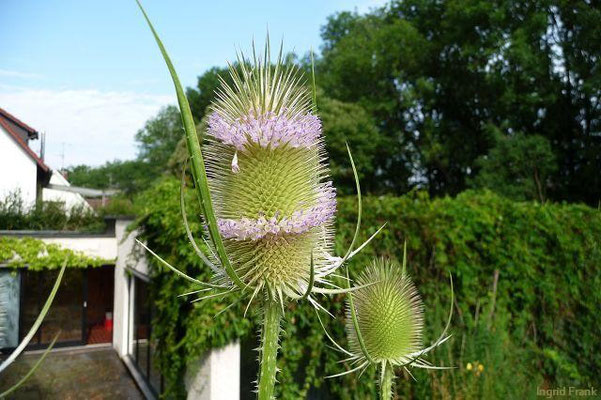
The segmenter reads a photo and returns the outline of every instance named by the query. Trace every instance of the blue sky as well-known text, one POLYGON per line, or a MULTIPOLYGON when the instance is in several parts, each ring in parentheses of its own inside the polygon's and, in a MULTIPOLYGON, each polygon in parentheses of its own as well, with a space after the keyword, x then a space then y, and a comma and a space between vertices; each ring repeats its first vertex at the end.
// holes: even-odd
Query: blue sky
MULTIPOLYGON (((133 137, 138 129, 163 106, 174 102, 173 92, 167 71, 149 32, 133 0, 74 1, 58 0, 1 0, 0 12, 0 106, 36 128, 47 133, 47 160, 54 168, 82 163, 97 165, 109 160, 132 158, 137 153, 133 137)), ((193 86, 197 76, 212 66, 221 65, 234 58, 236 48, 247 49, 252 39, 262 42, 268 28, 273 42, 284 40, 285 49, 304 54, 311 48, 319 49, 321 42, 319 31, 329 15, 342 10, 356 10, 361 13, 383 4, 384 0, 222 1, 145 0, 144 5, 169 51, 184 85, 193 86)))

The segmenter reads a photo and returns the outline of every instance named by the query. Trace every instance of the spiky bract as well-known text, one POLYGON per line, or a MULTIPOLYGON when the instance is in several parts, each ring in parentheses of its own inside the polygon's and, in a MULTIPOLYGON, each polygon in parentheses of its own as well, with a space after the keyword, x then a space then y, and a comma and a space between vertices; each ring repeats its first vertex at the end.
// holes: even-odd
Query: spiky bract
MULTIPOLYGON (((375 363, 387 362, 396 365, 402 365, 412 360, 412 355, 420 350, 422 343, 423 317, 423 305, 416 288, 408 275, 402 271, 400 266, 394 262, 384 259, 377 259, 363 271, 357 280, 356 284, 363 287, 352 293, 358 324, 367 352, 375 363)), ((351 353, 358 355, 363 354, 349 310, 347 321, 347 330, 351 353)))
POLYGON ((267 47, 264 58, 258 60, 254 55, 252 63, 241 56, 237 65, 230 68, 233 85, 223 83, 208 120, 208 137, 203 148, 208 178, 219 229, 229 258, 237 273, 245 284, 255 289, 267 288, 271 295, 276 295, 282 302, 284 296, 299 298, 307 288, 310 277, 310 260, 313 253, 316 281, 321 280, 332 268, 332 224, 335 211, 335 191, 330 183, 321 134, 321 122, 312 114, 310 93, 300 82, 300 73, 294 66, 284 65, 280 56, 274 65, 270 61, 267 47))

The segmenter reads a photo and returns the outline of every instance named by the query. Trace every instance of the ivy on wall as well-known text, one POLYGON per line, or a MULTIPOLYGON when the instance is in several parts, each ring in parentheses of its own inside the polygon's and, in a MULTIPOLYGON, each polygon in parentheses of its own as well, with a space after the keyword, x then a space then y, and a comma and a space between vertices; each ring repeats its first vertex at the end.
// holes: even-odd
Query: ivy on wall
MULTIPOLYGON (((375 255, 401 258, 403 240, 408 244, 408 267, 424 300, 426 313, 425 344, 429 343, 440 334, 447 316, 450 299, 448 272, 453 274, 456 298, 449 345, 436 351, 429 359, 435 364, 457 367, 446 371, 411 370, 416 382, 405 371, 397 371, 407 379, 399 379, 396 391, 401 398, 533 398, 538 387, 599 385, 596 371, 601 370, 601 343, 598 326, 598 309, 601 302, 601 211, 581 205, 512 202, 490 192, 467 191, 454 198, 430 199, 427 194, 416 192, 400 197, 371 197, 364 199, 363 229, 360 239, 364 240, 386 221, 387 227, 376 240, 350 263, 351 276, 355 276, 375 255)), ((239 304, 214 317, 228 305, 218 298, 192 303, 176 295, 196 289, 174 274, 157 267, 154 271, 153 287, 156 310, 152 331, 159 343, 159 366, 166 379, 166 398, 185 398, 184 378, 186 367, 208 350, 238 339, 252 342, 257 333, 257 315, 243 316, 245 304, 239 304)), ((310 305, 293 303, 287 311, 281 348, 278 399, 306 398, 311 394, 327 399, 371 399, 376 397, 375 370, 367 370, 359 383, 356 374, 326 381, 324 376, 341 372, 350 367, 339 362, 344 356, 331 348, 310 305)), ((165 179, 142 196, 142 217, 138 222, 150 247, 181 270, 202 280, 210 280, 211 272, 202 265, 187 241, 179 210, 179 183, 174 179, 165 179)), ((355 198, 340 198, 339 203, 336 244, 338 254, 344 253, 354 230, 356 203, 355 198)), ((324 297, 318 299, 337 318, 322 317, 329 332, 343 346, 347 345, 344 329, 345 305, 343 296, 324 297)), ((188 191, 188 203, 192 231, 200 232, 201 228, 192 191, 188 191)))
POLYGON ((12 268, 19 268, 26 267, 30 270, 36 271, 48 269, 54 269, 61 268, 63 263, 67 262, 67 267, 84 268, 89 266, 96 267, 108 264, 113 264, 115 260, 110 260, 88 256, 81 252, 63 248, 57 244, 49 244, 39 239, 31 237, 12 237, 4 236, 0 238, 0 265, 12 268))

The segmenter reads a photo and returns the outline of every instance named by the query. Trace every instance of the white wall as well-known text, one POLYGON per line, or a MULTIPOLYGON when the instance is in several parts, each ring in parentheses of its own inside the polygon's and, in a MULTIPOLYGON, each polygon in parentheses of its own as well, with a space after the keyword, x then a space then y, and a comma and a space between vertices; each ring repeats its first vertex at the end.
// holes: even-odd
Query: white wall
POLYGON ((0 125, 0 198, 3 199, 9 194, 19 190, 22 198, 27 206, 34 205, 36 198, 37 170, 37 164, 0 125))
MULTIPOLYGON (((78 193, 62 191, 53 189, 43 188, 43 201, 55 201, 64 203, 67 210, 69 210, 75 207, 82 207, 87 210, 92 210, 92 207, 87 202, 82 195, 78 193)), ((65 186, 71 186, 69 182, 56 170, 53 172, 49 183, 51 184, 65 186)))
POLYGON ((235 342, 219 349, 213 349, 204 356, 191 365, 187 365, 185 381, 188 400, 238 400, 240 397, 240 342, 235 342))
POLYGON ((117 260, 115 266, 114 304, 113 313, 114 324, 113 333, 113 346, 121 356, 126 356, 129 352, 127 348, 128 343, 130 343, 128 325, 130 324, 133 317, 129 312, 131 303, 133 299, 133 286, 129 291, 128 280, 128 273, 126 268, 130 268, 139 272, 144 275, 148 275, 148 265, 145 255, 136 244, 135 239, 138 233, 136 230, 128 234, 127 227, 132 221, 130 220, 117 220, 115 228, 116 236, 115 240, 117 244, 117 260))
POLYGON ((92 236, 88 237, 39 237, 46 243, 54 243, 60 245, 61 247, 85 253, 86 255, 104 258, 104 259, 115 260, 118 254, 117 247, 117 240, 113 237, 99 237, 92 236))
MULTIPOLYGON (((132 333, 128 326, 133 326, 133 316, 130 312, 135 292, 135 280, 130 286, 127 269, 133 270, 143 275, 149 275, 147 257, 152 257, 134 241, 139 232, 135 230, 128 234, 126 228, 131 221, 123 220, 117 220, 115 229, 118 248, 118 254, 115 271, 114 321, 113 346, 123 358, 132 352, 126 347, 132 343, 131 338, 132 333)), ((201 400, 239 400, 240 384, 240 342, 234 342, 220 349, 213 349, 195 363, 187 366, 186 380, 185 384, 188 392, 188 399, 201 400)), ((129 366, 126 357, 125 362, 129 366)), ((135 378, 136 373, 132 372, 135 378)))
MULTIPOLYGON (((40 237, 45 243, 56 243, 65 248, 81 251, 88 255, 101 257, 109 259, 116 259, 114 278, 113 336, 113 347, 124 360, 126 365, 130 368, 135 379, 142 379, 127 356, 132 351, 126 347, 132 343, 131 338, 132 333, 129 327, 133 326, 133 317, 130 313, 135 291, 135 285, 129 285, 131 270, 142 275, 148 276, 148 269, 147 254, 135 241, 138 231, 127 232, 127 227, 133 220, 117 220, 115 228, 116 237, 40 237)), ((239 399, 240 384, 240 342, 234 342, 220 349, 214 349, 187 367, 185 383, 188 394, 188 399, 201 400, 234 400, 239 399)), ((153 398, 148 388, 144 386, 142 390, 148 398, 153 398)), ((145 385, 141 380, 139 385, 145 385)))

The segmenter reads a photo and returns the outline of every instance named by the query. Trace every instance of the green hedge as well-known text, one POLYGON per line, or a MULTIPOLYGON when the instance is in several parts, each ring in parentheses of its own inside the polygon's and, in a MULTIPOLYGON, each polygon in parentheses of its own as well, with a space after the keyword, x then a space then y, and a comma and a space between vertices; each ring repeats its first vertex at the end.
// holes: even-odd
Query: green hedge
MULTIPOLYGON (((363 240, 386 221, 387 227, 374 243, 350 263, 353 276, 376 254, 401 258, 403 240, 407 240, 409 267, 426 305, 426 342, 433 341, 442 330, 450 302, 448 271, 453 275, 456 297, 451 340, 428 358, 436 364, 457 367, 446 371, 411 370, 416 382, 404 371, 395 391, 404 398, 535 398, 537 388, 551 388, 564 385, 583 387, 600 384, 598 373, 601 369, 601 339, 598 320, 601 301, 601 212, 583 205, 522 203, 513 202, 489 192, 467 191, 454 198, 429 199, 425 193, 414 193, 401 197, 364 198, 363 240)), ((183 397, 183 378, 186 365, 211 348, 221 346, 237 338, 248 339, 256 336, 258 314, 243 320, 243 305, 236 306, 214 319, 213 315, 229 304, 221 300, 210 300, 191 304, 176 295, 192 289, 185 281, 166 271, 155 269, 154 287, 157 311, 152 331, 159 342, 159 363, 167 382, 167 398, 183 397)), ((306 398, 308 391, 321 391, 322 398, 375 399, 375 371, 368 369, 358 385, 356 374, 325 381, 324 376, 340 372, 349 366, 337 363, 343 356, 330 348, 312 309, 308 304, 292 304, 287 312, 279 368, 279 399, 306 398)), ((178 205, 179 183, 167 178, 140 197, 144 216, 139 222, 151 247, 179 268, 202 279, 209 279, 211 273, 200 264, 186 240, 178 205)), ((354 228, 355 198, 341 198, 339 204, 336 245, 339 254, 343 254, 354 228)), ((328 330, 344 347, 344 297, 321 297, 321 303, 337 316, 337 320, 325 318, 328 330)), ((196 203, 190 190, 188 201, 190 216, 196 203)), ((191 218, 194 231, 200 230, 199 218, 191 218)))

